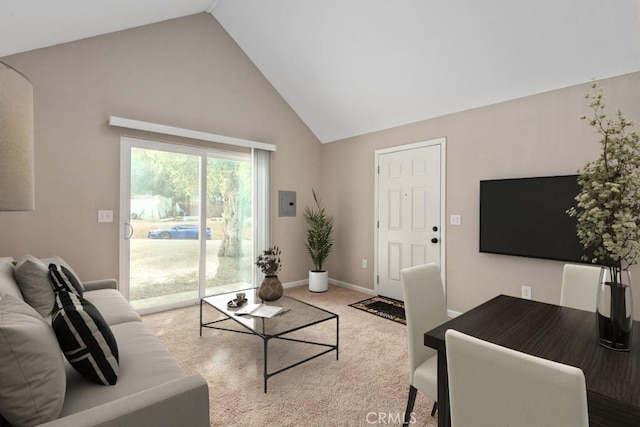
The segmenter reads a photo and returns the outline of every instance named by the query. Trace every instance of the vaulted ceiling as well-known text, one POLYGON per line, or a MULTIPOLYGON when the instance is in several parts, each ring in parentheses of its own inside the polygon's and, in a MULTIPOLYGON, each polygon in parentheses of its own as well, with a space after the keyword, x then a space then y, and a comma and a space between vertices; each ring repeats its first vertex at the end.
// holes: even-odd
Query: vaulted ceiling
POLYGON ((212 0, 0 0, 0 57, 192 14, 208 12, 214 16, 321 141, 329 142, 503 101, 598 79, 640 71, 640 0, 540 0, 534 1, 478 0, 212 0))

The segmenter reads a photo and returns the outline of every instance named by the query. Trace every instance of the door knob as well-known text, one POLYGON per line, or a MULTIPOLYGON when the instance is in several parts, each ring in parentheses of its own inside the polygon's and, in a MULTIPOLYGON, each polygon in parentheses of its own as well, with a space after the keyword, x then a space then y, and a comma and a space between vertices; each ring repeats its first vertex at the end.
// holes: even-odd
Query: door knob
POLYGON ((436 242, 437 244, 439 240, 437 238, 433 238, 432 237, 431 242, 435 244, 436 242))

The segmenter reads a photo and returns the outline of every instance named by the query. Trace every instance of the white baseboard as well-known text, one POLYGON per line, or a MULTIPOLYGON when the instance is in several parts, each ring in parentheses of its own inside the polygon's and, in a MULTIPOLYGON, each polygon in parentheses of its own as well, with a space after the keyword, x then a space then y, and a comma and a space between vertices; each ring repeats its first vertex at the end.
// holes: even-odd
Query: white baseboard
POLYGON ((366 288, 348 283, 346 282, 339 281, 334 279, 329 279, 329 282, 337 286, 349 289, 370 295, 377 295, 375 291, 372 289, 366 288))
MULTIPOLYGON (((329 278, 329 283, 341 287, 346 288, 363 293, 370 295, 377 295, 373 289, 370 289, 344 282, 329 278)), ((283 283, 283 288, 291 288, 308 284, 308 280, 300 280, 298 281, 283 283)))
POLYGON ((288 289, 286 288, 291 288, 308 284, 308 280, 301 280, 297 281, 284 283, 282 284, 283 288, 288 289))
POLYGON ((448 309, 447 312, 448 317, 453 318, 454 318, 462 314, 463 313, 451 310, 448 309))

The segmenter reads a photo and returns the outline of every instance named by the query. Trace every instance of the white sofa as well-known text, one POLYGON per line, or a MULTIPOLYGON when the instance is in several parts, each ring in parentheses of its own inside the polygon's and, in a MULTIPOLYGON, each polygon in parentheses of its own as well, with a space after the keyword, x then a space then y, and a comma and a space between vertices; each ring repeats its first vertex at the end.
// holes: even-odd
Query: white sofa
MULTIPOLYGON (((37 425, 48 426, 209 426, 209 400, 207 383, 200 374, 186 375, 172 356, 144 323, 132 307, 118 291, 116 280, 82 282, 84 289, 84 297, 98 309, 108 324, 116 340, 119 354, 119 372, 116 385, 108 386, 92 383, 82 376, 64 358, 64 372, 59 375, 66 377, 66 389, 60 417, 37 425)), ((19 304, 14 298, 25 300, 14 273, 17 264, 12 257, 0 258, 0 298, 19 304)), ((58 258, 42 259, 45 265, 52 261, 67 264, 58 258)), ((7 420, 0 416, 0 425, 10 425, 7 420)), ((60 355, 52 351, 52 358, 60 355)), ((7 399, 6 391, 0 399, 7 399)), ((0 311, 0 324, 4 320, 0 311)), ((51 319, 44 317, 45 321, 51 323, 51 319)))

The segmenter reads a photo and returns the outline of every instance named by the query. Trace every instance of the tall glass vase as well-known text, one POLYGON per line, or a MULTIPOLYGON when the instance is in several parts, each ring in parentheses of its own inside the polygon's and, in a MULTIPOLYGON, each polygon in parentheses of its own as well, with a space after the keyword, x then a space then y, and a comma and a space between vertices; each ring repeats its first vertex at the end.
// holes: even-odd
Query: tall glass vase
POLYGON ((602 267, 601 271, 597 297, 597 308, 596 313, 600 346, 617 351, 629 351, 631 347, 631 341, 633 321, 633 309, 630 272, 626 270, 621 271, 618 277, 611 277, 610 269, 602 267))

